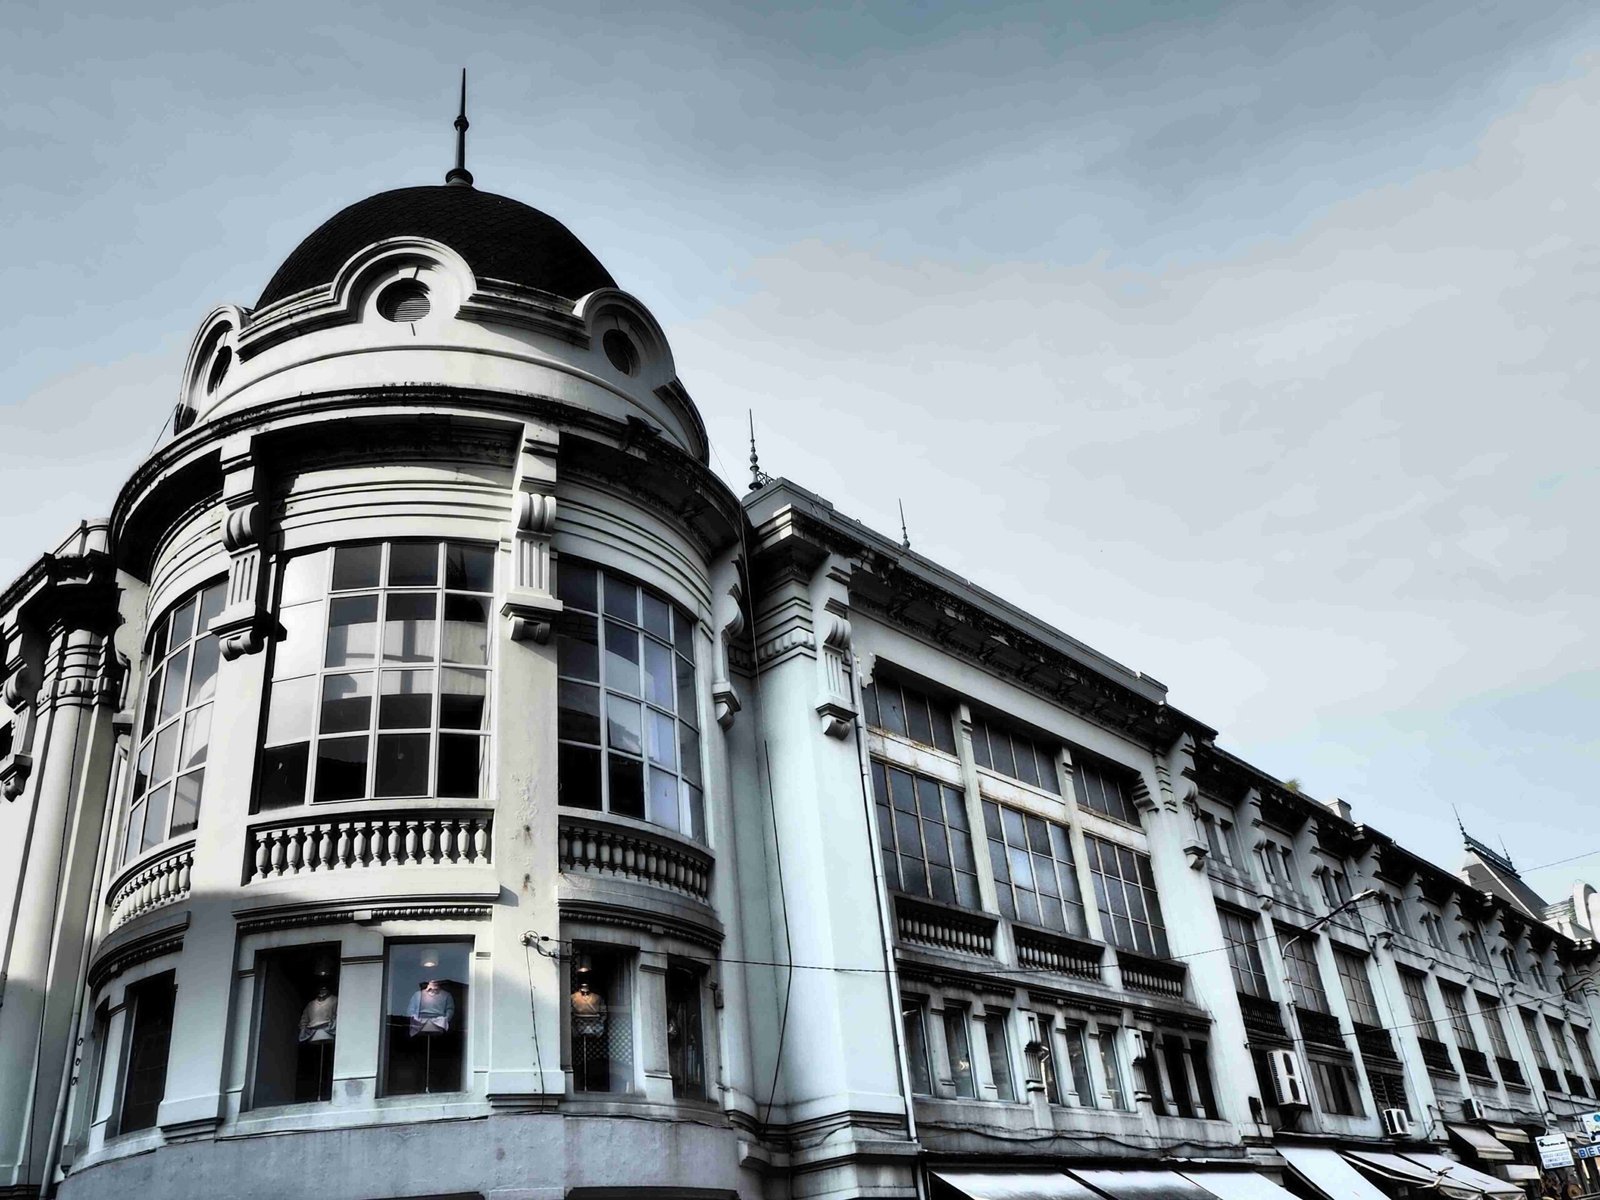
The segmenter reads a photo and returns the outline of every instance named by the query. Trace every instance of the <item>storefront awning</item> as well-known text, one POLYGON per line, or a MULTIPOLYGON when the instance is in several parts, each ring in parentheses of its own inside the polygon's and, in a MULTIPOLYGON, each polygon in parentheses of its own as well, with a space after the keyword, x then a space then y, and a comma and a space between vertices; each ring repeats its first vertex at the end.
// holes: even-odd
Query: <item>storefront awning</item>
POLYGON ((1115 1200, 1215 1200, 1213 1194, 1177 1172, 1153 1170, 1073 1169, 1071 1175, 1115 1200))
POLYGON ((1512 1151, 1497 1138, 1490 1130, 1470 1125, 1454 1124, 1447 1123, 1446 1128, 1450 1136, 1463 1144, 1482 1161, 1497 1163, 1502 1162, 1510 1162, 1514 1158, 1512 1151))
POLYGON ((1279 1151, 1296 1175, 1329 1200, 1386 1200, 1382 1193, 1336 1151, 1322 1148, 1282 1146, 1279 1151))
POLYGON ((1364 1170, 1379 1177, 1432 1190, 1436 1188, 1456 1200, 1476 1200, 1482 1191, 1458 1184, 1453 1186, 1450 1180, 1442 1179, 1438 1171, 1395 1153, 1375 1151, 1354 1150, 1344 1152, 1347 1159, 1364 1170))
POLYGON ((1506 1144, 1531 1144, 1531 1140, 1527 1132, 1514 1126, 1495 1124, 1487 1126, 1497 1139, 1506 1144))
POLYGON ((1417 1163, 1432 1172, 1440 1173, 1445 1182, 1441 1183, 1441 1191, 1463 1186, 1493 1198, 1518 1198, 1522 1196, 1522 1190, 1514 1184, 1434 1153, 1406 1151, 1405 1157, 1417 1163))
POLYGON ((949 1169, 930 1172, 934 1178, 971 1200, 1100 1200, 1096 1195, 1080 1182, 1059 1172, 1044 1171, 989 1172, 949 1169))
POLYGON ((1526 1164, 1511 1163, 1502 1165, 1498 1168, 1503 1174, 1506 1180, 1514 1183, 1529 1182, 1539 1182, 1543 1176, 1539 1167, 1526 1164))
POLYGON ((1220 1200, 1294 1200, 1292 1194, 1271 1180, 1253 1171, 1184 1172, 1185 1178, 1203 1188, 1220 1200))

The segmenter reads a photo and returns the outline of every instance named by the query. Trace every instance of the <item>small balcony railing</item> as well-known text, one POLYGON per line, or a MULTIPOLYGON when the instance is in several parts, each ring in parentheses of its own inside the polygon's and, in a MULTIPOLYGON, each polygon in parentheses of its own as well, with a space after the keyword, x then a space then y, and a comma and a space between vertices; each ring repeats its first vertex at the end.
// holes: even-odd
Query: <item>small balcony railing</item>
POLYGON ((1364 1057, 1392 1062, 1399 1061, 1390 1032, 1382 1027, 1359 1023, 1355 1023, 1354 1027, 1358 1044, 1364 1057))
POLYGON ((110 891, 110 926, 115 928, 140 915, 183 900, 190 894, 194 842, 190 839, 172 847, 152 860, 138 864, 114 881, 110 891))
POLYGON ((1526 1081, 1520 1065, 1516 1059, 1504 1056, 1497 1056, 1495 1061, 1499 1070, 1500 1076, 1507 1086, 1521 1088, 1526 1088, 1526 1081))
POLYGON ((977 914, 920 903, 906 896, 895 896, 897 938, 902 943, 923 948, 990 958, 994 957, 995 920, 977 914))
POLYGON ((1303 1039, 1309 1044, 1324 1046, 1341 1050, 1345 1049, 1343 1032, 1336 1017, 1320 1011, 1296 1005, 1296 1014, 1303 1039))
POLYGON ((1137 956, 1124 951, 1118 955, 1123 987, 1127 990, 1174 999, 1184 999, 1186 967, 1180 963, 1137 956))
POLYGON ((1087 980, 1099 981, 1101 977, 1103 952, 1100 947, 1013 925, 1018 965, 1026 969, 1055 973, 1087 980))
POLYGON ((254 826, 249 831, 246 848, 245 883, 319 873, 390 867, 487 865, 492 843, 492 814, 486 810, 463 812, 420 809, 411 811, 334 814, 320 820, 303 817, 254 826))
POLYGON ((1446 1044, 1433 1038, 1419 1037, 1419 1045, 1424 1064, 1432 1072, 1445 1075, 1454 1075, 1457 1071, 1446 1044))
POLYGON ((1458 1046, 1457 1051, 1463 1068, 1467 1075, 1482 1079, 1492 1080, 1494 1077, 1487 1055, 1479 1050, 1466 1047, 1458 1046))
POLYGON ((1238 999, 1248 1039, 1253 1042, 1287 1044, 1290 1040, 1279 1003, 1269 998, 1260 997, 1241 992, 1238 999))
POLYGON ((709 902, 713 859, 709 853, 674 836, 628 825, 613 824, 609 819, 583 818, 562 814, 559 824, 559 869, 563 872, 625 879, 685 895, 702 902, 709 902))

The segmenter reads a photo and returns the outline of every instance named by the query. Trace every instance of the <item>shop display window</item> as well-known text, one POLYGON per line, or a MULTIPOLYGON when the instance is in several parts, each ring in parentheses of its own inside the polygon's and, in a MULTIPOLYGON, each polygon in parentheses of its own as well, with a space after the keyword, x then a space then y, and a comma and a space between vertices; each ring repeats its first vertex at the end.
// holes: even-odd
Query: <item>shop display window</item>
POLYGON ((466 941, 394 941, 386 946, 385 993, 381 1094, 391 1096, 458 1092, 465 1089, 466 1034, 472 942, 466 941))
MULTIPOLYGON (((621 1093, 633 1090, 633 1038, 630 977, 631 959, 620 953, 600 947, 578 947, 572 959, 569 1005, 569 1052, 575 1093, 621 1093)), ((696 1008, 696 1038, 698 1042, 698 1012, 696 1008)))
POLYGON ((164 1094, 173 1025, 175 994, 175 974, 166 972, 128 986, 126 996, 128 1029, 126 1066, 117 1129, 121 1133, 154 1127, 164 1094))
POLYGON ((256 958, 255 1048, 250 1099, 251 1108, 296 1103, 322 1102, 331 1099, 335 1045, 338 1034, 340 947, 335 942, 259 952, 256 958))
POLYGON ((701 973, 691 968, 674 964, 667 972, 665 980, 668 1060, 675 1098, 706 1099, 705 1070, 702 1030, 701 973))

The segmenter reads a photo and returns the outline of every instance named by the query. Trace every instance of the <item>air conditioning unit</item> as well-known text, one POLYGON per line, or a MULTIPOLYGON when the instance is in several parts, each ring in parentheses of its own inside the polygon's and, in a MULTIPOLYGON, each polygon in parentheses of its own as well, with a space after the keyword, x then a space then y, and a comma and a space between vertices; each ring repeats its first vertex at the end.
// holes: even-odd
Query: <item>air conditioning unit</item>
POLYGON ((1405 1109, 1397 1108, 1383 1109, 1381 1115, 1385 1135, 1392 1137, 1409 1137, 1412 1131, 1412 1125, 1409 1115, 1405 1109))
POLYGON ((1466 1120, 1476 1122, 1483 1122, 1486 1116, 1485 1107, 1482 1101, 1475 1097, 1465 1097, 1462 1102, 1463 1114, 1466 1120))
POLYGON ((1275 1102, 1280 1107, 1309 1107, 1309 1096, 1299 1060, 1292 1050, 1274 1050, 1268 1054, 1270 1072, 1275 1094, 1275 1102))

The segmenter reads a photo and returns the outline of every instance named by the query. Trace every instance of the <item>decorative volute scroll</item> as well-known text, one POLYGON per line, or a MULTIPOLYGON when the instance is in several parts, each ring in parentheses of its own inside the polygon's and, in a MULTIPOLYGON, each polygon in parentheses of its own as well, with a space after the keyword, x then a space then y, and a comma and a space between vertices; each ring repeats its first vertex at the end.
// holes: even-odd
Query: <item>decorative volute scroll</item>
POLYGON ((221 452, 223 517, 221 538, 230 558, 226 603, 209 628, 218 637, 223 658, 231 660, 263 650, 272 622, 267 600, 267 583, 263 544, 266 522, 266 502, 252 437, 245 435, 225 440, 221 452))
POLYGON ((851 677, 852 657, 849 594, 850 568, 846 563, 832 562, 819 573, 815 586, 817 594, 815 608, 820 614, 816 626, 820 695, 815 708, 826 736, 842 739, 847 736, 857 715, 854 703, 851 677))
POLYGON ((719 727, 725 731, 731 728, 741 707, 740 700, 732 682, 732 657, 739 639, 744 636, 748 626, 745 614, 742 585, 736 580, 728 589, 714 616, 718 633, 715 649, 716 658, 712 688, 715 719, 719 727))
POLYGON ((8 802, 22 795, 33 766, 32 746, 37 717, 37 696, 40 680, 40 661, 43 656, 42 640, 32 622, 24 622, 12 613, 0 628, 0 675, 5 703, 13 715, 9 744, 0 760, 0 792, 8 802))
POLYGON ((1160 789, 1162 805, 1170 811, 1177 812, 1181 806, 1198 815, 1198 788, 1194 781, 1196 771, 1194 758, 1195 744, 1192 736, 1186 732, 1181 734, 1164 753, 1158 752, 1155 756, 1156 775, 1160 789))
POLYGON ((525 424, 512 500, 512 576, 501 612, 509 621, 511 639, 543 644, 549 641, 554 617, 563 610, 553 593, 551 545, 556 523, 556 464, 560 434, 544 427, 525 424))

